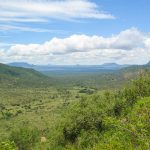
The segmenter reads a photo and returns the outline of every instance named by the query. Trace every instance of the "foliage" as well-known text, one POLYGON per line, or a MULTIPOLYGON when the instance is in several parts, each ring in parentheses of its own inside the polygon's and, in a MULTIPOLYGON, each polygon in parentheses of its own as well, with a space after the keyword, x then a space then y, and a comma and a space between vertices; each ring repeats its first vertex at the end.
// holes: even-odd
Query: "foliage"
POLYGON ((48 77, 47 77, 41 73, 38 72, 32 69, 21 68, 17 67, 12 67, 2 64, 0 64, 0 87, 8 87, 6 88, 11 87, 30 87, 45 86, 43 87, 50 85, 51 83, 48 77))
POLYGON ((37 129, 30 129, 27 127, 24 126, 19 129, 12 132, 10 136, 10 140, 13 141, 14 141, 14 142, 19 149, 20 150, 30 150, 38 140, 39 138, 39 133, 37 129))
POLYGON ((0 150, 18 150, 18 149, 15 144, 14 142, 10 141, 2 141, 4 142, 0 142, 0 150))
POLYGON ((137 127, 139 121, 135 121, 134 124, 130 115, 133 111, 137 113, 134 117, 134 120, 138 120, 137 116, 138 113, 136 109, 137 105, 139 105, 138 99, 140 99, 146 96, 150 96, 150 93, 146 91, 149 90, 149 76, 148 75, 140 77, 137 81, 136 79, 131 86, 126 88, 119 92, 114 92, 114 93, 107 91, 100 95, 93 95, 89 97, 85 97, 68 109, 64 115, 65 120, 62 126, 61 124, 62 130, 58 131, 63 133, 61 142, 58 140, 57 144, 61 145, 67 148, 82 149, 91 149, 93 146, 96 149, 126 149, 130 147, 132 149, 148 149, 150 143, 148 142, 149 136, 144 133, 149 133, 148 117, 149 113, 148 109, 150 105, 150 98, 147 99, 148 103, 143 103, 142 112, 145 106, 147 111, 145 117, 141 116, 144 120, 140 121, 141 127, 143 127, 139 130, 143 131, 140 133, 137 127), (143 94, 137 92, 138 88, 142 86, 141 91, 143 94), (88 133, 95 133, 89 135, 88 133), (90 139, 89 144, 87 141, 90 139), (86 137, 88 134, 88 138, 86 137))

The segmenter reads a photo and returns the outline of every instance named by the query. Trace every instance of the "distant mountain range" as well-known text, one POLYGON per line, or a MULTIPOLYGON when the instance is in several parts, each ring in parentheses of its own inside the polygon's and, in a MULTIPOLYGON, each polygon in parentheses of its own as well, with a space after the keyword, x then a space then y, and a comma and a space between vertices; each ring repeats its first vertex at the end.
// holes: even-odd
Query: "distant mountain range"
POLYGON ((41 72, 46 72, 44 73, 49 72, 60 73, 77 72, 105 72, 117 70, 130 66, 128 65, 121 65, 114 63, 107 63, 100 65, 42 65, 44 66, 40 65, 34 65, 22 62, 12 62, 14 63, 10 63, 7 65, 11 66, 27 68, 31 68, 41 72))
POLYGON ((6 65, 17 67, 30 68, 32 68, 36 66, 34 65, 23 62, 12 62, 14 63, 10 63, 6 65))
POLYGON ((149 62, 145 65, 130 65, 132 66, 124 65, 120 65, 113 63, 109 63, 101 65, 91 65, 85 66, 81 65, 67 66, 52 66, 54 65, 40 66, 32 65, 25 63, 12 63, 8 65, 2 64, 0 62, 0 87, 42 87, 56 85, 63 85, 61 86, 73 84, 76 85, 84 85, 86 86, 93 85, 93 86, 106 83, 106 84, 110 83, 115 84, 119 83, 120 84, 135 78, 141 73, 146 71, 150 71, 150 62, 149 62), (39 70, 47 75, 47 76, 37 71, 38 70, 39 70), (54 74, 52 73, 58 73, 58 75, 54 74))

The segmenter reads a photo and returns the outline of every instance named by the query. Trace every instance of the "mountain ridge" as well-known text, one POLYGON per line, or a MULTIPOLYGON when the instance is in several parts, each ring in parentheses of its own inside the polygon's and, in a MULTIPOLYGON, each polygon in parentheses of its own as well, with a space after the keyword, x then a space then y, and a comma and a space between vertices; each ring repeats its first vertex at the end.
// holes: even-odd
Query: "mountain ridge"
POLYGON ((18 67, 31 68, 40 72, 60 72, 58 73, 65 72, 105 72, 114 70, 118 70, 122 68, 130 66, 131 65, 122 65, 114 63, 105 63, 101 65, 35 65, 22 62, 12 62, 14 63, 10 63, 6 65, 18 67))

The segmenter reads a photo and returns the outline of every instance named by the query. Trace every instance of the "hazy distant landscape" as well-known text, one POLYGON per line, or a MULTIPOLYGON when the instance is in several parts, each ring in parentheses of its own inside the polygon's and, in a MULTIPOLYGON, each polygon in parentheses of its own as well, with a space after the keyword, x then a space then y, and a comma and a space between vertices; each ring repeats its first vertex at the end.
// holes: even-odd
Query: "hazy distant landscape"
POLYGON ((43 66, 33 65, 25 63, 21 63, 17 62, 15 63, 10 63, 7 65, 17 67, 31 68, 44 73, 56 73, 60 74, 67 73, 91 73, 89 72, 94 73, 96 72, 101 73, 110 72, 121 69, 122 68, 124 68, 130 65, 119 65, 115 63, 108 63, 101 65, 51 65, 43 66))
POLYGON ((123 1, 117 0, 110 1, 102 0, 19 0, 0 0, 0 150, 150 150, 150 35, 149 31, 150 23, 150 1, 146 0, 138 1, 134 1, 127 0, 123 1))

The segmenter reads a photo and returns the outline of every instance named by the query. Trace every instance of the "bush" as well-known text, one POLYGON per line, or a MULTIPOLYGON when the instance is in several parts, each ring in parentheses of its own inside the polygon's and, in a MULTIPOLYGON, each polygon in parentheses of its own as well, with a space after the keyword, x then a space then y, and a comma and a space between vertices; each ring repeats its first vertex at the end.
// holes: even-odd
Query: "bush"
POLYGON ((81 132, 81 134, 78 139, 76 149, 83 150, 88 149, 92 149, 94 144, 99 142, 100 138, 100 133, 96 131, 90 131, 88 132, 81 132))
POLYGON ((122 102, 117 102, 114 106, 114 108, 113 106, 114 115, 118 117, 119 116, 121 115, 122 111, 124 108, 124 103, 122 102))
POLYGON ((141 97, 150 96, 150 79, 149 74, 145 74, 147 75, 142 75, 139 79, 134 81, 134 85, 136 89, 136 91, 139 97, 140 96, 141 97))
POLYGON ((10 136, 10 140, 14 141, 16 145, 19 149, 20 150, 30 150, 35 144, 38 140, 39 136, 39 131, 36 129, 32 129, 34 130, 27 128, 29 127, 25 127, 21 128, 18 130, 12 132, 10 136))
POLYGON ((78 113, 74 116, 71 117, 71 120, 66 123, 63 129, 63 133, 65 141, 72 142, 70 143, 75 143, 77 139, 80 135, 82 131, 89 131, 87 132, 94 131, 101 132, 103 129, 104 128, 101 116, 97 113, 90 110, 87 110, 87 113, 85 109, 85 112, 81 112, 80 114, 78 113))
POLYGON ((89 89, 83 88, 85 89, 82 89, 78 92, 81 93, 89 94, 89 95, 94 93, 94 90, 93 89, 89 89))
POLYGON ((2 141, 4 142, 0 142, 0 150, 18 150, 18 149, 13 141, 2 141))
POLYGON ((9 119, 14 116, 12 112, 8 111, 3 111, 5 112, 2 111, 3 118, 5 119, 9 119))
POLYGON ((130 88, 125 88, 123 92, 124 93, 124 97, 126 100, 128 104, 132 106, 136 101, 138 97, 138 95, 136 91, 136 88, 134 87, 130 88))

